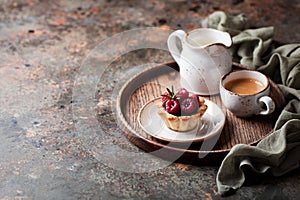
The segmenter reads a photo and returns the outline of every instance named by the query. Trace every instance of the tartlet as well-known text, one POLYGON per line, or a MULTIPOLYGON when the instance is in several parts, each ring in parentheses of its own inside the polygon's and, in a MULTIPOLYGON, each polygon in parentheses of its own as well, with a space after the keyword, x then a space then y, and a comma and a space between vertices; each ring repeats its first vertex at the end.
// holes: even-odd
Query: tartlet
POLYGON ((167 127, 172 130, 182 132, 188 131, 193 129, 201 124, 201 118, 204 114, 207 109, 207 105, 205 103, 205 99, 196 95, 189 93, 185 88, 180 88, 176 94, 172 91, 168 90, 169 94, 165 93, 162 96, 162 101, 157 105, 158 107, 157 113, 162 119, 167 127), (170 113, 170 109, 167 108, 168 101, 177 101, 180 105, 180 111, 170 113), (193 104, 194 108, 192 108, 187 112, 186 106, 191 106, 187 103, 193 104), (180 95, 180 91, 187 92, 183 95, 180 95))

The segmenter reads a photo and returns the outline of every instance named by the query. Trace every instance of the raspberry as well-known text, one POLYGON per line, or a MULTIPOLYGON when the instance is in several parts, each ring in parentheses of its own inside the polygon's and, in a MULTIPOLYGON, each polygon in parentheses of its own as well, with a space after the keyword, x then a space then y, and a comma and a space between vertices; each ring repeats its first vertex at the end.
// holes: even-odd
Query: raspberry
POLYGON ((163 92, 165 93, 161 95, 162 97, 161 96, 161 100, 163 103, 166 102, 169 98, 170 100, 170 96, 169 92, 165 91, 167 92, 163 92))
POLYGON ((166 87, 167 91, 163 93, 161 98, 163 107, 164 107, 167 113, 173 114, 177 116, 184 115, 191 115, 197 112, 200 105, 199 99, 198 95, 194 94, 190 94, 187 89, 183 88, 178 89, 178 92, 174 94, 174 90, 173 86, 171 90, 167 88, 166 87))
POLYGON ((199 107, 200 105, 199 96, 196 94, 192 94, 191 97, 195 99, 197 102, 199 107))
POLYGON ((182 115, 191 115, 197 112, 199 107, 199 103, 197 101, 194 97, 189 97, 185 99, 181 102, 181 111, 182 115))
POLYGON ((165 108, 168 113, 176 115, 180 115, 180 104, 178 100, 174 99, 171 99, 167 100, 165 104, 165 108))
POLYGON ((183 100, 187 98, 188 96, 189 98, 189 92, 184 88, 180 88, 176 95, 177 98, 182 101, 183 100))

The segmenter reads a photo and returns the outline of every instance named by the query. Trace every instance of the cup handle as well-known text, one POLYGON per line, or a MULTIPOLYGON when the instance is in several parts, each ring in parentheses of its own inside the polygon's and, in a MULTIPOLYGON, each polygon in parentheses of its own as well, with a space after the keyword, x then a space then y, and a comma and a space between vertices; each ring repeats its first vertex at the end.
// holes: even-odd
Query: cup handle
POLYGON ((263 115, 267 115, 273 112, 274 112, 275 108, 275 104, 273 100, 268 96, 264 96, 259 98, 259 103, 263 103, 266 107, 266 109, 259 112, 259 114, 263 115))
POLYGON ((180 55, 182 50, 182 43, 184 36, 185 38, 186 33, 182 30, 177 30, 170 34, 167 41, 168 48, 172 56, 179 66, 180 59, 180 55))

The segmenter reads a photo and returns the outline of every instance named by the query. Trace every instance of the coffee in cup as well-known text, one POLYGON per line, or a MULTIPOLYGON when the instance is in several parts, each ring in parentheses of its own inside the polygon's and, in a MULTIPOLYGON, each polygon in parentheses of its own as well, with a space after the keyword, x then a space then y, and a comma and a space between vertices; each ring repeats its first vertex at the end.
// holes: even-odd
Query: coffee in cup
POLYGON ((257 71, 247 70, 240 70, 231 72, 223 76, 220 82, 220 91, 221 99, 226 108, 230 111, 235 115, 239 117, 248 117, 254 115, 266 115, 272 113, 275 109, 275 105, 273 99, 269 96, 270 90, 270 86, 268 78, 263 74, 257 71))
POLYGON ((224 86, 226 89, 234 93, 242 95, 251 95, 257 93, 258 93, 264 89, 265 87, 265 85, 257 79, 245 77, 241 77, 243 78, 238 78, 228 81, 224 86))

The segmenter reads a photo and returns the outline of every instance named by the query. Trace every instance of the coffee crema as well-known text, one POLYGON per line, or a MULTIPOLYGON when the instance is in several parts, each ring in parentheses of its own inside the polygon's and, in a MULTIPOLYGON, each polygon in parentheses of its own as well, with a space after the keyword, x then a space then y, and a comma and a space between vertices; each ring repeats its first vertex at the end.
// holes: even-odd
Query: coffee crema
POLYGON ((244 78, 239 78, 231 80, 226 83, 225 83, 224 87, 228 90, 234 93, 242 95, 250 95, 258 93, 262 91, 265 87, 265 85, 260 81, 253 78, 250 78, 246 77, 244 78))

